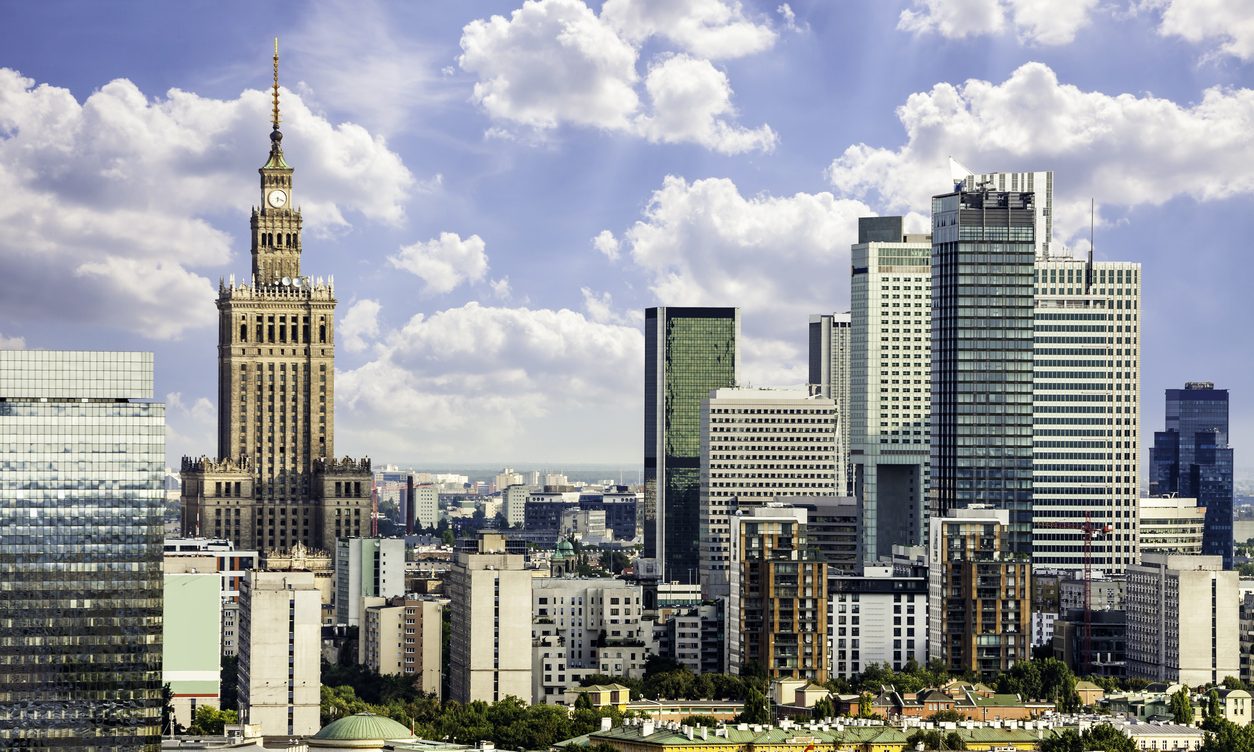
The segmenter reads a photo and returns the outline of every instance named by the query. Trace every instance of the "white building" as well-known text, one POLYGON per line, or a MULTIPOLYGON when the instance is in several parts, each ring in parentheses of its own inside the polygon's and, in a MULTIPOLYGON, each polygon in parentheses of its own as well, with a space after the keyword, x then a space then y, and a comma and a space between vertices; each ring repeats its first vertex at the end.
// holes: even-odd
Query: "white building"
POLYGON ((850 438, 849 416, 850 412, 851 313, 842 313, 811 315, 809 322, 809 384, 818 387, 821 395, 835 400, 838 419, 838 428, 840 465, 846 469, 846 486, 838 491, 838 495, 850 495, 852 486, 852 469, 849 462, 850 438))
POLYGON ((321 600, 312 572, 249 571, 244 581, 240 601, 240 641, 238 671, 240 722, 259 725, 266 736, 313 735, 320 727, 321 600))
POLYGON ((1189 555, 1201 555, 1206 507, 1197 505, 1197 499, 1180 497, 1143 497, 1138 500, 1138 533, 1140 554, 1155 553, 1171 553, 1189 555))
POLYGON ((1192 686, 1221 682, 1225 677, 1240 675, 1239 575, 1236 571, 1223 571, 1222 557, 1157 554, 1144 555, 1141 563, 1129 566, 1126 573, 1127 651, 1127 675, 1151 680, 1177 682, 1192 686))
POLYGON ((164 545, 165 571, 185 571, 187 565, 179 563, 190 557, 202 571, 214 571, 220 575, 221 613, 220 651, 222 656, 234 656, 238 654, 238 608, 239 588, 246 571, 257 568, 259 564, 259 555, 257 551, 235 550, 233 542, 227 539, 197 538, 165 538, 164 545), (212 558, 211 565, 204 557, 212 558))
POLYGON ((1083 570, 1083 530, 1077 528, 1086 523, 1112 527, 1110 532, 1093 539, 1091 565, 1116 575, 1137 561, 1137 518, 1139 487, 1140 301, 1141 265, 1127 262, 1088 263, 1076 258, 1038 258, 1035 265, 1033 377, 1033 528, 1032 553, 1034 566, 1054 570, 1083 570))
POLYGON ((729 388, 714 390, 703 403, 701 413, 700 510, 700 580, 706 597, 725 597, 729 594, 730 538, 730 516, 737 511, 792 496, 839 495, 845 484, 845 473, 839 455, 838 420, 835 400, 802 390, 729 388))
POLYGON ((641 678, 652 638, 651 623, 642 622, 642 592, 639 586, 623 580, 604 578, 540 578, 533 581, 532 600, 533 628, 532 703, 566 703, 568 690, 579 686, 580 679, 599 674, 641 678))
POLYGON ((852 247, 851 305, 850 438, 850 461, 854 466, 854 494, 862 506, 863 559, 869 562, 890 554, 893 545, 925 545, 926 491, 930 453, 931 355, 931 236, 903 234, 901 217, 860 218, 858 243, 852 247))
POLYGON ((367 597, 392 597, 405 594, 405 542, 403 538, 349 538, 337 540, 335 569, 336 587, 335 603, 337 624, 360 626, 361 599, 367 597))
POLYGON ((412 491, 413 499, 406 502, 413 504, 415 527, 423 529, 432 529, 438 525, 440 518, 439 495, 439 487, 434 484, 415 484, 412 491))
POLYGON ((164 578, 162 662, 162 679, 170 686, 175 719, 181 725, 190 726, 197 707, 201 705, 220 706, 220 625, 222 602, 219 577, 212 568, 198 570, 196 566, 179 567, 179 563, 192 564, 198 559, 212 564, 213 557, 167 557, 164 578))
POLYGON ((532 629, 531 620, 533 572, 526 569, 523 555, 506 553, 504 536, 485 533, 480 536, 477 553, 458 552, 445 584, 450 610, 450 699, 463 703, 478 700, 494 702, 509 696, 528 698, 532 691, 532 629))
POLYGON ((984 186, 993 191, 1034 192, 1036 257, 1041 258, 1051 257, 1053 171, 1022 172, 974 173, 951 160, 954 181, 958 189, 972 191, 984 186))
POLYGON ((895 574, 893 566, 876 564, 865 566, 861 576, 829 575, 828 631, 829 669, 831 676, 847 678, 862 671, 871 664, 886 665, 900 671, 912 659, 923 665, 927 664, 928 634, 927 579, 922 576, 902 576, 895 574))
POLYGON ((524 524, 526 503, 532 488, 526 485, 520 484, 515 484, 507 487, 502 490, 503 513, 507 523, 511 527, 520 527, 524 524))
POLYGON ((358 651, 358 663, 381 675, 399 675, 414 676, 421 691, 439 697, 441 693, 442 615, 448 600, 426 596, 403 596, 389 599, 374 597, 363 598, 362 622, 359 634, 358 651))
POLYGON ((523 475, 511 468, 506 467, 494 477, 493 490, 499 492, 513 485, 518 485, 523 483, 523 475))

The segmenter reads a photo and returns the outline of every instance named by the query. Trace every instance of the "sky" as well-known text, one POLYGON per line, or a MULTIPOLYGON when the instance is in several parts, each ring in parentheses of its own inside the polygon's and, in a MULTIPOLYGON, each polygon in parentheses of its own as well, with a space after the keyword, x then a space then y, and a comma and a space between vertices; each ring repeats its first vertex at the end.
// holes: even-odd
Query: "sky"
POLYGON ((168 458, 216 452, 216 296, 219 279, 249 275, 248 215, 260 198, 256 170, 268 156, 272 37, 280 37, 284 147, 304 221, 303 274, 333 278, 337 297, 336 452, 403 464, 640 465, 642 453, 643 308, 655 305, 736 305, 743 311, 742 381, 759 386, 804 383, 808 315, 849 309, 849 254, 859 216, 903 214, 914 231, 926 229, 930 195, 948 190, 949 156, 977 171, 1054 170, 1055 245, 1087 253, 1090 197, 1096 202, 1095 258, 1143 263, 1142 456, 1163 420, 1163 389, 1200 379, 1230 389, 1237 476, 1254 475, 1252 240, 1254 236, 1254 0, 556 0, 381 2, 0 2, 0 347, 155 351, 157 396, 168 404, 168 458))

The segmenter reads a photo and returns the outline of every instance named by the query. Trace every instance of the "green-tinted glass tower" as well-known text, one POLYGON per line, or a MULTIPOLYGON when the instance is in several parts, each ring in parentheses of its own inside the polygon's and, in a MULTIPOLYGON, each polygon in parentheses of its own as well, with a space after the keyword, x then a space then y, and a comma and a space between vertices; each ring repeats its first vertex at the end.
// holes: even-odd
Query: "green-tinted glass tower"
POLYGON ((1034 193, 962 189, 933 198, 931 381, 931 446, 929 496, 932 519, 947 515, 951 509, 983 504, 1010 512, 1006 540, 1010 552, 1030 556, 1032 539, 1034 261, 1036 220, 1034 193))
POLYGON ((699 582, 701 404, 713 390, 735 386, 738 362, 739 312, 737 308, 692 308, 660 307, 646 309, 644 469, 644 556, 658 560, 664 581, 699 582))

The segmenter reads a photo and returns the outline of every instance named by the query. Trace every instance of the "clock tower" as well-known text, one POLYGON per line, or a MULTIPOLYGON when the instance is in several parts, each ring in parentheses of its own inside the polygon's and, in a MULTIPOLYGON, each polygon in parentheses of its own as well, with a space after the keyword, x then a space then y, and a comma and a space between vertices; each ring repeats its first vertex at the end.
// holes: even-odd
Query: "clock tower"
POLYGON ((334 459, 334 280, 301 276, 301 214, 293 200, 293 169, 284 159, 279 113, 278 46, 275 42, 272 126, 269 158, 260 169, 261 204, 250 212, 252 276, 240 284, 232 277, 219 283, 219 336, 218 451, 216 457, 184 458, 182 478, 183 534, 229 538, 241 549, 286 550, 297 544, 333 552, 337 538, 372 534, 372 477, 369 459, 334 459))

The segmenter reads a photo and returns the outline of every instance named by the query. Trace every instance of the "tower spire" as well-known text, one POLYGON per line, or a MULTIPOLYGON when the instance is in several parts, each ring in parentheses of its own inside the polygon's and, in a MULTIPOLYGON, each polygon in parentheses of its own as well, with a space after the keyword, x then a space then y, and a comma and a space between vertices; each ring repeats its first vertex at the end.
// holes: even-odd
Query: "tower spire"
POLYGON ((273 104, 272 123, 274 131, 278 131, 280 123, 279 100, 279 46, 277 35, 274 39, 273 74, 273 104))
POLYGON ((272 131, 270 135, 271 145, 269 159, 263 168, 291 169, 284 159, 281 144, 283 136, 280 130, 279 89, 278 71, 279 67, 278 38, 277 35, 274 40, 273 73, 272 100, 272 131))

